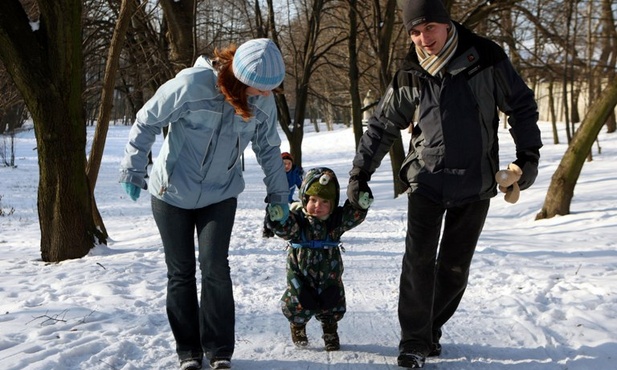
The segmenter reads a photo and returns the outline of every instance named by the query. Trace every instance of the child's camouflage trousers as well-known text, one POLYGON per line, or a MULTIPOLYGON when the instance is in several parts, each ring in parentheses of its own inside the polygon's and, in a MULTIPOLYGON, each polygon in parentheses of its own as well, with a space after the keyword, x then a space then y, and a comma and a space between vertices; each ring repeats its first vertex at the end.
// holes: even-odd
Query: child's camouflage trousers
POLYGON ((302 324, 307 322, 314 316, 320 321, 325 324, 336 322, 343 318, 346 311, 346 305, 344 288, 342 277, 344 271, 340 248, 334 247, 325 249, 305 248, 307 247, 297 248, 289 247, 287 262, 287 288, 281 299, 281 304, 283 313, 291 323, 302 324))

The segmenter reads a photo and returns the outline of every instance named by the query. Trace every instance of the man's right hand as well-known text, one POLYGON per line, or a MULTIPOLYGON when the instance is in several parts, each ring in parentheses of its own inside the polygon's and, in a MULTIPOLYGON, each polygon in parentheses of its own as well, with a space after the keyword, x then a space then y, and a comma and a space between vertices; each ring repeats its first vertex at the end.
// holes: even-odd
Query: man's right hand
POLYGON ((522 174, 518 182, 520 190, 524 190, 530 187, 534 183, 538 173, 539 149, 529 149, 516 152, 517 158, 513 163, 520 167, 522 174))

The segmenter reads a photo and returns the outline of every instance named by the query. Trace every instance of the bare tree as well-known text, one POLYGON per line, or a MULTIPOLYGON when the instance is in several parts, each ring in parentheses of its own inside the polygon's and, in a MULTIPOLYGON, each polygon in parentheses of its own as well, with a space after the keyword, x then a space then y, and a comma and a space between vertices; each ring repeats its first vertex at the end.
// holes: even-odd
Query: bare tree
POLYGON ((113 95, 120 55, 131 17, 137 8, 137 0, 119 0, 121 3, 116 25, 109 49, 109 54, 107 60, 105 71, 98 118, 89 158, 87 163, 86 172, 93 193, 92 197, 93 209, 93 217, 97 226, 106 237, 108 236, 103 220, 97 208, 94 193, 103 154, 107 134, 109 126, 109 121, 112 105, 113 95))
POLYGON ((536 219, 552 218, 557 215, 566 215, 570 213, 570 204, 574 193, 574 189, 587 156, 598 134, 608 117, 617 105, 617 79, 613 79, 595 103, 591 107, 570 143, 557 169, 553 175, 542 209, 537 215, 536 219))
MULTIPOLYGON (((131 19, 126 36, 126 49, 119 62, 119 80, 115 90, 123 93, 126 104, 130 109, 130 114, 132 118, 143 105, 154 93, 159 86, 174 76, 175 72, 175 65, 170 62, 169 57, 170 48, 167 37, 165 36, 167 27, 159 11, 148 2, 141 2, 131 19)), ((131 118, 127 123, 133 123, 131 118)))
MULTIPOLYGON (((287 98, 284 92, 285 88, 285 82, 283 82, 280 87, 282 91, 275 93, 275 98, 277 105, 277 110, 279 123, 284 132, 288 135, 290 124, 291 126, 291 116, 287 98)), ((269 34, 270 37, 280 49, 280 41, 278 36, 279 32, 277 28, 277 23, 275 19, 275 10, 273 0, 266 0, 268 12, 267 13, 267 24, 266 28, 268 32, 263 35, 265 36, 269 34)), ((297 152, 301 152, 301 142, 300 145, 296 145, 293 150, 291 148, 292 155, 298 155, 297 152)), ((296 164, 301 167, 301 160, 296 160, 296 164)), ((256 1, 256 7, 258 7, 258 1, 256 1)), ((258 27, 258 31, 262 30, 258 27)), ((283 53, 284 57, 285 53, 283 53)))
MULTIPOLYGON (((600 27, 600 34, 597 36, 600 40, 601 53, 595 69, 601 73, 593 73, 601 78, 593 79, 599 81, 596 85, 599 91, 601 88, 601 82, 604 77, 610 80, 616 77, 617 65, 617 28, 615 25, 615 20, 612 8, 614 1, 610 0, 601 0, 600 27)), ((612 133, 616 131, 617 127, 615 112, 614 110, 609 116, 606 123, 607 128, 607 132, 612 133)), ((590 87, 590 96, 594 96, 591 92, 590 87)))
MULTIPOLYGON (((410 41, 402 28, 397 10, 397 0, 386 0, 367 3, 360 2, 355 4, 353 10, 358 13, 358 28, 362 31, 357 34, 362 36, 363 47, 357 49, 358 54, 357 63, 366 65, 371 71, 372 81, 367 83, 367 90, 375 91, 378 98, 384 93, 392 78, 394 70, 397 68, 408 48, 410 41)), ((399 180, 398 174, 405 156, 405 152, 400 133, 389 150, 393 183, 393 197, 397 196, 406 190, 405 184, 399 180)), ((363 130, 361 118, 354 120, 354 137, 357 148, 363 130)), ((356 113, 361 117, 362 111, 356 113)))
POLYGON ((160 0, 160 5, 162 9, 168 28, 166 36, 170 46, 169 59, 174 67, 175 72, 179 72, 181 69, 191 67, 197 56, 196 46, 195 23, 197 0, 160 0))
POLYGON ((323 21, 326 15, 337 11, 337 1, 319 0, 310 0, 306 1, 300 1, 294 4, 288 3, 291 8, 296 10, 288 15, 290 33, 286 45, 292 57, 292 63, 286 63, 294 86, 293 94, 295 101, 293 116, 293 124, 288 126, 281 125, 290 145, 290 150, 296 162, 301 166, 302 160, 302 154, 301 147, 304 134, 304 122, 306 115, 312 77, 320 63, 329 51, 346 41, 346 36, 341 29, 335 30, 329 25, 325 25, 323 21))
POLYGON ((5 0, 0 2, 0 57, 22 95, 34 122, 39 164, 38 210, 41 233, 41 256, 44 261, 53 262, 83 257, 94 245, 107 242, 95 225, 92 215, 91 203, 92 193, 85 171, 86 165, 85 145, 86 141, 85 118, 82 103, 82 65, 81 32, 82 2, 78 0, 60 0, 37 3, 40 17, 31 20, 19 0, 5 0))
POLYGON ((21 127, 24 121, 25 115, 25 106, 20 94, 14 83, 9 77, 4 67, 0 63, 0 94, 2 98, 0 101, 0 134, 7 132, 11 132, 21 127))
POLYGON ((349 8, 348 14, 349 20, 349 36, 348 40, 349 60, 349 70, 348 74, 350 83, 349 88, 349 93, 351 97, 352 124, 356 145, 355 147, 357 148, 359 140, 362 135, 362 105, 359 80, 360 74, 358 66, 357 32, 358 24, 358 13, 357 0, 348 0, 349 8))

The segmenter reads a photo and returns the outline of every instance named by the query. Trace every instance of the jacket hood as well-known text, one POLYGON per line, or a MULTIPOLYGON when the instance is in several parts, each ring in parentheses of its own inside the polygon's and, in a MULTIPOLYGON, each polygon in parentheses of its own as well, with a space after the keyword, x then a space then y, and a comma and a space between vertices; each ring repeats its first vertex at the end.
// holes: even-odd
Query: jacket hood
POLYGON ((204 67, 213 69, 213 67, 212 63, 210 59, 203 55, 200 55, 195 62, 193 66, 194 67, 204 67))

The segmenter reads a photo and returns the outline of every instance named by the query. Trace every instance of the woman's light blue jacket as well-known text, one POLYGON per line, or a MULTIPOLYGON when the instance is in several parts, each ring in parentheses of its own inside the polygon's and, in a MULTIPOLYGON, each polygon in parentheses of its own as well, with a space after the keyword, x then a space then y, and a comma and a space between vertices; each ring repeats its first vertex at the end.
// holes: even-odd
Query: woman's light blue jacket
POLYGON ((186 209, 201 208, 238 195, 244 190, 245 185, 241 165, 241 155, 250 142, 265 175, 264 180, 267 190, 267 198, 270 203, 286 203, 289 191, 280 150, 281 141, 277 129, 277 111, 273 95, 249 97, 249 104, 254 116, 248 122, 243 120, 226 101, 216 85, 217 74, 209 60, 200 57, 193 67, 182 70, 172 79, 163 84, 137 114, 135 122, 130 131, 129 139, 121 165, 120 182, 128 182, 148 191, 154 196, 174 206, 186 209), (156 138, 167 125, 169 129, 160 151, 156 157, 149 178, 149 185, 145 180, 148 157, 156 138))

